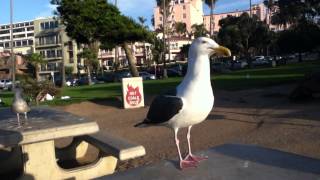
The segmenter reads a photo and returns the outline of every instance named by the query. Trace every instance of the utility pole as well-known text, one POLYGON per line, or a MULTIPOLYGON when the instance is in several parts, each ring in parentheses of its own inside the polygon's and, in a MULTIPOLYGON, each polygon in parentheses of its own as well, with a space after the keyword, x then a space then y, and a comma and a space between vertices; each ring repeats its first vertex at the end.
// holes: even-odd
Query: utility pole
POLYGON ((166 4, 166 0, 163 0, 163 49, 164 47, 163 52, 163 78, 167 78, 166 63, 166 49, 167 51, 166 44, 166 23, 167 15, 166 4))
POLYGON ((252 17, 252 0, 250 0, 250 17, 252 17))
POLYGON ((15 88, 15 79, 16 67, 16 63, 14 54, 13 41, 13 0, 10 0, 10 33, 11 31, 10 36, 11 40, 10 42, 11 50, 11 54, 12 70, 12 90, 16 89, 15 88))
MULTIPOLYGON (((115 46, 115 59, 114 64, 117 65, 113 67, 115 67, 115 70, 119 70, 118 69, 120 65, 119 59, 118 46, 115 46)), ((114 2, 116 7, 118 7, 118 3, 117 2, 119 1, 115 0, 114 2)))

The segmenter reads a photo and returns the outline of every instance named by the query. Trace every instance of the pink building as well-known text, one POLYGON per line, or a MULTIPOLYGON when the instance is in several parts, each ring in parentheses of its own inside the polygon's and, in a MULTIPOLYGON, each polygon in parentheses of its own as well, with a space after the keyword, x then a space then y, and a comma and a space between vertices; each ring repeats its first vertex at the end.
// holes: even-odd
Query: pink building
MULTIPOLYGON (((236 11, 230 12, 215 14, 213 14, 213 23, 212 21, 213 32, 218 32, 220 28, 219 23, 220 20, 227 17, 228 16, 235 16, 237 17, 246 12, 249 14, 250 14, 250 10, 249 9, 247 10, 236 11)), ((262 3, 251 6, 253 7, 252 8, 252 14, 257 16, 261 21, 267 20, 266 22, 270 22, 266 19, 268 17, 267 14, 267 10, 266 6, 262 3)), ((210 29, 210 15, 205 15, 204 18, 204 24, 207 30, 209 31, 210 29)))
MULTIPOLYGON (((12 63, 11 59, 11 55, 10 51, 7 51, 0 49, 0 79, 11 79, 12 63)), ((16 62, 16 73, 19 74, 23 74, 26 69, 26 62, 21 54, 15 54, 16 62)))
MULTIPOLYGON (((171 13, 169 17, 168 18, 168 22, 172 25, 176 22, 182 22, 186 24, 187 31, 191 33, 191 26, 194 24, 202 24, 203 22, 203 4, 202 0, 172 0, 171 3, 171 7, 170 11, 171 13)), ((157 29, 161 27, 163 23, 163 17, 160 11, 162 10, 158 7, 155 7, 154 12, 155 29, 157 29)))

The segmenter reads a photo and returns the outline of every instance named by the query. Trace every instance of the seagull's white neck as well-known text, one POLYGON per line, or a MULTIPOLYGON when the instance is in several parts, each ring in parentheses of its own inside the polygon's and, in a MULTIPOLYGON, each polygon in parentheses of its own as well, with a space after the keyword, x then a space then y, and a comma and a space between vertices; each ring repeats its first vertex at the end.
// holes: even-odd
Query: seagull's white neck
POLYGON ((182 82, 179 86, 181 87, 194 86, 194 88, 211 88, 210 69, 210 65, 209 56, 207 55, 203 55, 195 53, 189 53, 188 63, 188 67, 186 75, 182 82))

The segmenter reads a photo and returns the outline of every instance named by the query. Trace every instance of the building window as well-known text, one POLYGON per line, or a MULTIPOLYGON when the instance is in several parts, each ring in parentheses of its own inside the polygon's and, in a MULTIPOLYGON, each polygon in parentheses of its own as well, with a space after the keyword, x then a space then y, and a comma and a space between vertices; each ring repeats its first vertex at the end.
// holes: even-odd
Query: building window
POLYGON ((180 3, 184 3, 184 0, 180 0, 180 3))
POLYGON ((28 26, 27 31, 33 31, 34 29, 34 27, 29 27, 28 26))
POLYGON ((22 43, 21 45, 21 41, 16 41, 16 45, 17 47, 21 47, 22 43))
POLYGON ((10 47, 9 42, 6 42, 5 44, 5 48, 9 48, 10 47))
POLYGON ((73 52, 74 51, 69 51, 69 63, 74 63, 73 52))
POLYGON ((4 43, 0 43, 0 47, 4 47, 4 43))
POLYGON ((159 20, 162 21, 162 17, 160 17, 159 20))
POLYGON ((186 6, 184 4, 183 7, 184 11, 186 8, 186 6))
POLYGON ((33 40, 28 40, 28 45, 33 45, 33 40))
POLYGON ((7 34, 11 32, 8 30, 3 30, 5 31, 0 31, 0 34, 7 34))
POLYGON ((34 33, 29 33, 28 32, 27 37, 34 36, 34 33))
POLYGON ((50 21, 48 22, 44 22, 40 23, 40 26, 42 30, 49 29, 53 29, 58 27, 58 21, 50 21))
POLYGON ((16 29, 13 29, 13 31, 14 33, 19 32, 24 32, 25 30, 25 28, 20 28, 16 29))
POLYGON ((62 57, 62 50, 57 50, 57 57, 62 57))
POLYGON ((27 46, 28 45, 27 40, 23 40, 22 43, 23 46, 27 46))
POLYGON ((184 12, 183 16, 184 20, 186 18, 186 14, 184 12))

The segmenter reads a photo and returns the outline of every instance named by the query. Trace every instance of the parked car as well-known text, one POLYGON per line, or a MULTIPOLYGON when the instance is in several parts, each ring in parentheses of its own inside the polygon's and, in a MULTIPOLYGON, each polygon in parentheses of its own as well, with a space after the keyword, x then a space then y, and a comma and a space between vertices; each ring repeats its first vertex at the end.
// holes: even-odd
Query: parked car
POLYGON ((66 85, 69 86, 78 86, 79 84, 78 83, 78 79, 76 78, 67 78, 66 81, 66 85))
POLYGON ((252 64, 254 66, 263 66, 270 65, 271 62, 263 56, 257 56, 253 59, 252 64))
POLYGON ((114 82, 119 82, 123 79, 121 78, 125 78, 132 77, 131 73, 128 71, 120 71, 122 72, 118 72, 114 73, 114 82))
MULTIPOLYGON (((88 85, 89 84, 89 80, 87 76, 82 76, 84 77, 79 78, 78 83, 78 85, 88 85)), ((91 77, 91 80, 92 84, 97 84, 97 80, 95 78, 91 77)))
POLYGON ((7 79, 3 79, 1 80, 0 81, 0 89, 11 89, 12 87, 12 81, 7 79))
POLYGON ((167 70, 167 76, 170 77, 178 77, 183 76, 183 73, 181 71, 174 69, 170 68, 168 69, 167 70))
POLYGON ((151 74, 147 72, 143 71, 141 71, 140 73, 139 71, 139 76, 142 77, 143 80, 155 80, 156 78, 154 74, 151 74))
POLYGON ((231 62, 231 69, 235 70, 242 69, 246 68, 248 65, 249 64, 245 61, 237 60, 233 62, 233 65, 231 62))

